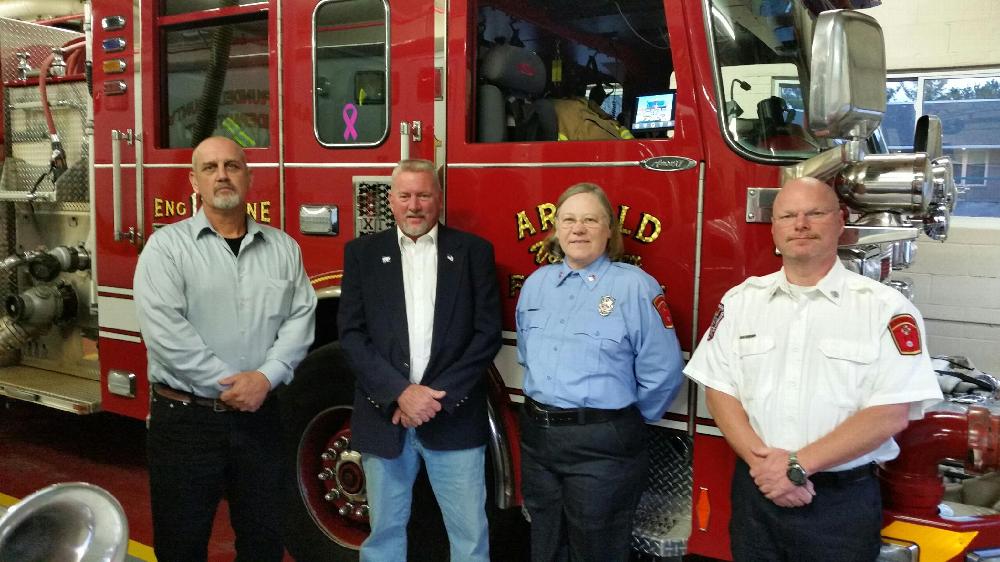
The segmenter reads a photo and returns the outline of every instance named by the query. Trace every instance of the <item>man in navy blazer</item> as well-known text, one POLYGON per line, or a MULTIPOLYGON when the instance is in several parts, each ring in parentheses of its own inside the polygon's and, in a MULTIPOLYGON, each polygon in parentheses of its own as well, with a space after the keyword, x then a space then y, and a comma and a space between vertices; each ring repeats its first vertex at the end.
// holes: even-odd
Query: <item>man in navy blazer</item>
POLYGON ((485 446, 487 434, 487 406, 484 374, 501 346, 501 319, 493 249, 488 240, 438 224, 443 194, 432 163, 424 160, 404 160, 393 170, 389 199, 397 227, 355 240, 346 245, 338 321, 340 341, 357 380, 352 425, 352 446, 363 454, 372 533, 361 547, 361 561, 398 561, 406 559, 406 526, 409 519, 412 487, 422 458, 443 515, 450 542, 451 560, 485 561, 489 559, 485 501, 485 446))

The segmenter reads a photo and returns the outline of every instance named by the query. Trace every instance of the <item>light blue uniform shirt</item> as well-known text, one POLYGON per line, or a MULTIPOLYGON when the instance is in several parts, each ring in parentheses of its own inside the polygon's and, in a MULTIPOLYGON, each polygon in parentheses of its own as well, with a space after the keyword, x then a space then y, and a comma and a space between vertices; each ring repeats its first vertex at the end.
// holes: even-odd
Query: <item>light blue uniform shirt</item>
POLYGON ((205 397, 216 399, 224 389, 218 380, 243 371, 260 371, 269 379, 272 389, 291 380, 294 369, 305 355, 314 337, 314 316, 317 299, 305 272, 299 247, 291 237, 276 229, 247 219, 247 233, 242 241, 238 257, 234 255, 224 238, 212 228, 202 211, 193 217, 159 229, 151 237, 140 255, 134 281, 134 296, 139 324, 148 353, 148 380, 205 397))
POLYGON ((529 276, 521 289, 516 311, 519 362, 524 368, 524 393, 538 402, 557 407, 619 409, 635 403, 647 421, 659 420, 681 387, 683 367, 679 345, 673 329, 665 326, 670 315, 661 316, 653 301, 663 293, 653 278, 635 266, 613 262, 603 255, 585 269, 573 270, 564 263, 544 266, 529 276))

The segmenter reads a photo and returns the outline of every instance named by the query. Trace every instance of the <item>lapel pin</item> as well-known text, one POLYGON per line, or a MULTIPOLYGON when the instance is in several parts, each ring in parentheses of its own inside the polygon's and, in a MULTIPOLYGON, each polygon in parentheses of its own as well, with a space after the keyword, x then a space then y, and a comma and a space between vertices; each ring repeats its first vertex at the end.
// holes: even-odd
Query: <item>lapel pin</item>
POLYGON ((597 277, 593 274, 589 274, 587 278, 588 282, 594 282, 596 278, 597 277))
POLYGON ((391 256, 382 256, 382 263, 386 264, 391 262, 391 256))
POLYGON ((449 254, 446 254, 446 258, 451 262, 454 262, 454 258, 453 255, 449 254))

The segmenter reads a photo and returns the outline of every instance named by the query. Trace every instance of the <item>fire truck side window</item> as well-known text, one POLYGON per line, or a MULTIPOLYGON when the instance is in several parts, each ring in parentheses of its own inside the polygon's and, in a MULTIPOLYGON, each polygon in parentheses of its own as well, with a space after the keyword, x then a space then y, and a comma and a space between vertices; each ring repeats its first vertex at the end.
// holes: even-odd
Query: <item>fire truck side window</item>
POLYGON ((266 4, 267 0, 163 0, 163 15, 173 15, 213 9, 254 4, 266 4))
POLYGON ((247 21, 220 23, 216 20, 163 30, 163 67, 166 71, 161 92, 161 145, 165 148, 183 148, 195 146, 194 139, 214 135, 227 136, 245 147, 265 147, 269 145, 270 87, 268 65, 268 26, 264 13, 247 21))
POLYGON ((662 0, 639 0, 608 2, 580 2, 576 0, 484 0, 472 3, 471 13, 477 13, 478 31, 469 57, 475 57, 476 79, 468 102, 474 110, 468 135, 473 142, 625 140, 636 138, 669 138, 673 136, 676 85, 673 81, 673 63, 662 0))
POLYGON ((388 71, 387 40, 388 4, 383 0, 330 0, 319 4, 314 14, 314 125, 316 138, 323 146, 375 146, 387 137, 388 109, 390 105, 387 83, 388 71))

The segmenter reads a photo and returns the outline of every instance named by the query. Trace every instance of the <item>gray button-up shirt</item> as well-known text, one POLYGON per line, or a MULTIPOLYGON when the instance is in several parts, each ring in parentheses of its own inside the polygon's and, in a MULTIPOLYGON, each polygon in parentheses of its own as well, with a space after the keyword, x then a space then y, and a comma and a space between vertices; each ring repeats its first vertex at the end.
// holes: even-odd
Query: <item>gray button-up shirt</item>
POLYGON ((224 389, 218 380, 243 371, 261 371, 274 387, 291 380, 294 369, 303 358, 314 337, 314 317, 317 298, 305 273, 299 247, 291 237, 276 229, 247 219, 247 234, 243 239, 238 257, 234 255, 223 237, 212 228, 202 211, 193 217, 162 228, 154 233, 141 253, 134 279, 134 296, 139 324, 148 353, 148 373, 150 382, 157 382, 204 397, 217 398, 224 389))

